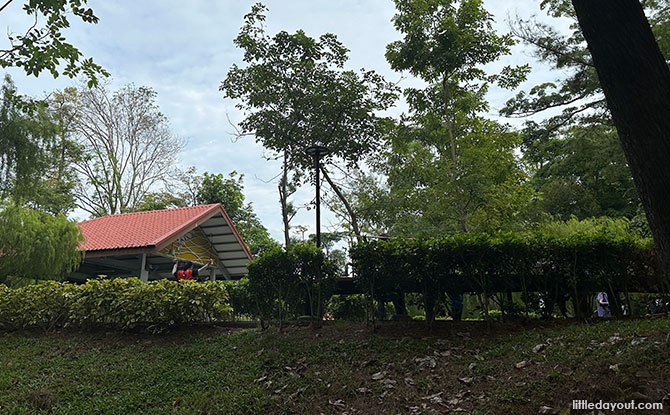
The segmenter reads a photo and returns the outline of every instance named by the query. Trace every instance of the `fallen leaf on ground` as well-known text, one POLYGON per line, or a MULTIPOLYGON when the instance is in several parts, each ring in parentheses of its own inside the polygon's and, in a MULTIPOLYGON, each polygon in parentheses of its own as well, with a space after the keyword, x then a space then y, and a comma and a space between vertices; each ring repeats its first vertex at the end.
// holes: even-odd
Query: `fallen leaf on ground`
POLYGON ((424 358, 417 358, 416 357, 415 362, 419 363, 420 368, 421 367, 425 367, 434 368, 437 366, 437 362, 433 357, 429 356, 428 356, 424 358))
POLYGON ((372 380, 380 380, 384 378, 387 372, 385 371, 381 372, 378 372, 373 374, 372 376, 372 380))
POLYGON ((329 404, 334 406, 338 408, 345 408, 345 406, 344 401, 340 399, 341 400, 332 401, 334 400, 329 400, 329 404))
POLYGON ((443 400, 441 397, 441 396, 443 393, 444 392, 441 392, 428 396, 421 398, 424 400, 428 400, 432 403, 435 404, 439 404, 443 402, 443 400))
POLYGON ((538 353, 544 350, 547 346, 547 345, 542 343, 535 346, 532 350, 534 353, 538 353))
POLYGON ((385 388, 395 388, 396 381, 391 379, 385 379, 380 382, 384 385, 385 388))

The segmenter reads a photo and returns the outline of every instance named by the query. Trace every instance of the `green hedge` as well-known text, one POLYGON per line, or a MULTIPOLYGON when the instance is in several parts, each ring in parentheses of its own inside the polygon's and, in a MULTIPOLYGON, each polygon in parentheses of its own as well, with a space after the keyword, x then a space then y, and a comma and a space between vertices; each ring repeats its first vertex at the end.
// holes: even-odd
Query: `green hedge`
POLYGON ((222 282, 204 282, 159 280, 155 282, 145 283, 135 277, 127 279, 91 280, 84 284, 80 285, 50 281, 12 290, 0 284, 0 329, 11 330, 37 327, 46 330, 67 326, 80 327, 86 329, 103 327, 122 329, 144 328, 154 333, 180 324, 229 319, 232 315, 225 286, 222 282))
POLYGON ((527 233, 500 233, 495 235, 472 233, 451 235, 433 239, 398 239, 374 241, 360 244, 350 249, 354 268, 361 290, 370 297, 379 298, 398 292, 416 292, 422 294, 427 320, 432 320, 436 305, 445 293, 473 292, 482 295, 486 313, 489 299, 495 293, 523 292, 525 298, 531 292, 540 293, 547 312, 553 311, 553 305, 567 299, 572 300, 577 314, 591 307, 587 296, 604 289, 614 295, 630 292, 662 292, 668 290, 667 281, 661 277, 656 264, 653 242, 629 231, 625 221, 599 219, 594 220, 551 223, 527 233))

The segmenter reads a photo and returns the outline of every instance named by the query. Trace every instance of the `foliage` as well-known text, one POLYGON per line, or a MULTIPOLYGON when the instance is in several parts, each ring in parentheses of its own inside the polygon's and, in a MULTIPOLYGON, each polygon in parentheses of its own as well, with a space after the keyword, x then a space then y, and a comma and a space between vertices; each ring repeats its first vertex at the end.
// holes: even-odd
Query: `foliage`
POLYGON ((183 148, 183 142, 172 134, 167 118, 160 112, 156 100, 156 92, 147 87, 137 87, 131 84, 117 91, 110 91, 105 83, 92 89, 80 88, 69 96, 77 114, 72 123, 72 133, 83 149, 85 157, 74 165, 82 181, 74 190, 78 206, 94 216, 122 213, 136 210, 153 187, 159 183, 165 183, 177 174, 175 166, 177 153, 183 148))
MULTIPOLYGON (((64 74, 71 78, 83 73, 88 79, 88 87, 96 85, 98 75, 109 76, 108 72, 88 58, 84 59, 80 51, 66 40, 61 31, 71 26, 68 17, 70 13, 86 23, 96 24, 100 20, 93 13, 92 9, 86 6, 87 0, 32 0, 25 3, 23 9, 27 15, 34 16, 34 24, 22 34, 8 32, 9 46, 0 50, 0 68, 15 67, 21 68, 29 75, 37 76, 44 71, 49 71, 55 79, 59 74, 59 69, 64 62, 65 66, 62 70, 64 74), (42 27, 37 24, 42 19, 47 23, 42 27)), ((0 13, 9 5, 10 1, 0 7, 0 13)))
POLYGON ((334 287, 336 272, 336 265, 327 259, 322 251, 311 244, 293 244, 287 248, 276 248, 261 255, 249 264, 249 277, 248 289, 251 296, 256 305, 256 314, 264 324, 273 318, 278 319, 281 328, 288 315, 301 315, 306 296, 311 306, 310 310, 312 318, 320 319, 324 304, 328 299, 334 287))
POLYGON ((541 209, 551 215, 564 220, 573 215, 580 219, 601 216, 636 218, 641 206, 628 165, 622 150, 615 130, 606 125, 569 127, 540 140, 526 140, 523 158, 531 169, 533 187, 541 193, 542 197, 538 204, 541 209))
POLYGON ((393 42, 387 46, 386 58, 395 70, 408 70, 413 74, 429 82, 449 80, 450 78, 464 81, 481 80, 501 82, 501 86, 516 85, 528 70, 527 66, 515 68, 506 67, 497 75, 487 75, 477 65, 493 62, 503 55, 508 53, 515 40, 508 34, 500 36, 491 29, 492 15, 485 10, 481 0, 395 0, 397 12, 393 19, 394 27, 406 36, 403 40, 393 42))
POLYGON ((630 230, 628 221, 603 218, 581 221, 574 219, 546 224, 526 233, 500 233, 493 235, 481 233, 454 234, 433 239, 414 240, 398 239, 371 242, 353 247, 351 252, 356 274, 363 290, 370 298, 400 292, 417 292, 422 294, 428 322, 434 318, 434 308, 445 293, 473 292, 482 294, 486 315, 489 299, 496 293, 523 291, 523 298, 529 299, 532 292, 539 292, 550 315, 554 305, 569 298, 582 309, 574 310, 577 314, 591 307, 591 303, 585 303, 585 298, 597 291, 608 291, 612 298, 631 291, 667 291, 658 277, 651 241, 642 238, 630 230))
POLYGON ((0 283, 0 329, 8 330, 35 327, 48 331, 66 324, 70 316, 70 310, 77 286, 51 281, 40 284, 35 284, 26 286, 19 289, 10 289, 0 283))
MULTIPOLYGON (((397 12, 393 19, 395 26, 405 37, 388 45, 386 57, 393 68, 418 76, 429 84, 423 89, 409 88, 404 91, 411 112, 388 130, 386 151, 375 163, 376 171, 388 177, 386 184, 377 193, 386 193, 385 203, 371 202, 378 207, 387 211, 377 215, 383 229, 390 234, 412 236, 422 235, 433 236, 452 231, 485 231, 512 228, 522 222, 525 209, 534 195, 527 176, 515 153, 521 138, 507 127, 480 116, 489 109, 485 97, 491 82, 505 88, 513 88, 525 78, 529 67, 505 67, 498 73, 488 73, 480 67, 498 60, 509 53, 514 42, 510 35, 499 35, 492 27, 492 17, 478 0, 395 0, 397 12)), ((365 206, 365 197, 358 191, 365 206)))
POLYGON ((270 237, 269 233, 255 213, 251 202, 245 203, 243 179, 244 175, 232 171, 227 179, 221 174, 210 174, 205 171, 197 189, 196 202, 202 204, 221 203, 243 238, 253 255, 267 251, 277 246, 277 242, 270 237))
POLYGON ((145 283, 136 278, 127 279, 90 280, 80 286, 67 283, 48 282, 10 290, 0 284, 0 329, 12 330, 36 327, 48 330, 58 327, 71 326, 93 329, 102 327, 124 329, 142 328, 154 332, 178 325, 197 322, 228 319, 232 313, 225 287, 222 282, 161 281, 145 283))
MULTIPOLYGON (((534 186, 544 194, 541 206, 548 213, 565 219, 571 215, 581 218, 601 215, 634 218, 646 228, 646 219, 641 212, 641 205, 634 187, 631 175, 617 136, 594 65, 571 3, 565 0, 544 0, 539 4, 548 16, 570 22, 570 30, 566 35, 551 25, 534 18, 527 21, 518 17, 512 21, 512 31, 515 36, 533 49, 535 57, 555 70, 556 81, 542 83, 519 93, 507 102, 501 113, 507 116, 524 118, 544 113, 544 119, 540 121, 528 120, 523 131, 524 158, 535 167, 534 186)), ((669 56, 670 48, 667 35, 670 30, 670 17, 667 0, 641 2, 664 56, 669 56)))
POLYGON ((199 187, 197 197, 197 203, 202 204, 219 203, 223 204, 230 218, 236 223, 242 219, 247 215, 247 206, 244 206, 243 181, 244 175, 238 175, 237 171, 233 171, 229 174, 229 178, 224 179, 222 174, 211 174, 205 172, 199 187))
POLYGON ((384 227, 389 234, 412 236, 420 235, 433 236, 456 231, 475 231, 516 230, 526 219, 528 206, 534 195, 526 174, 514 153, 519 143, 519 136, 495 122, 475 117, 460 125, 462 132, 458 133, 456 163, 453 164, 447 150, 448 144, 444 125, 439 121, 426 125, 400 126, 390 141, 391 148, 385 155, 385 160, 380 170, 388 174, 387 182, 389 202, 381 206, 387 210, 383 215, 384 227))
POLYGON ((320 323, 324 306, 330 297, 335 287, 335 280, 337 273, 337 264, 326 256, 322 250, 311 244, 294 244, 287 250, 294 262, 295 270, 298 278, 298 282, 305 288, 310 306, 310 314, 312 318, 312 324, 316 322, 320 323))
POLYGON ((250 262, 248 266, 248 275, 249 281, 248 288, 256 307, 255 314, 260 320, 264 327, 271 319, 277 318, 282 328, 287 314, 299 315, 301 303, 304 299, 304 292, 300 290, 294 265, 288 253, 280 247, 276 247, 250 262))
MULTIPOLYGON (((521 92, 507 102, 506 107, 501 111, 504 115, 524 117, 543 112, 550 109, 561 109, 560 113, 549 117, 539 124, 532 122, 527 123, 528 140, 540 139, 563 127, 579 125, 592 125, 613 128, 612 122, 591 56, 588 50, 573 7, 568 0, 543 0, 540 5, 550 17, 570 20, 571 33, 564 35, 550 25, 535 19, 527 20, 516 18, 512 25, 513 34, 527 44, 533 47, 536 57, 562 73, 563 77, 554 82, 543 83, 535 86, 527 92, 521 92)), ((667 34, 670 30, 670 17, 667 0, 654 0, 642 2, 663 54, 669 57, 670 47, 667 34)))
POLYGON ((185 207, 187 206, 186 201, 179 195, 175 195, 164 190, 163 191, 151 192, 147 193, 135 209, 135 211, 148 211, 170 209, 185 207))
MULTIPOLYGON (((313 159, 303 151, 311 145, 319 143, 330 148, 330 154, 323 159, 329 163, 340 162, 350 168, 354 167, 367 155, 375 149, 380 137, 379 125, 385 123, 376 113, 389 107, 396 98, 395 88, 373 71, 356 72, 344 69, 348 51, 334 34, 325 34, 314 40, 299 29, 293 34, 283 31, 271 36, 265 33, 265 6, 257 2, 245 17, 245 23, 233 43, 244 50, 245 68, 232 65, 220 88, 227 97, 240 100, 236 107, 245 112, 245 118, 239 125, 239 136, 252 135, 269 150, 273 159, 282 158, 284 163, 279 187, 285 231, 285 243, 289 244, 289 223, 295 211, 288 198, 304 180, 304 171, 313 172, 313 159)), ((325 176, 332 186, 337 186, 329 176, 325 176)), ((341 200, 346 206, 347 200, 341 200)), ((351 220, 355 225, 355 216, 351 220)))
POLYGON ((74 208, 74 199, 71 193, 76 183, 76 177, 71 170, 72 163, 80 157, 80 151, 74 142, 67 137, 63 128, 63 119, 64 113, 58 105, 58 96, 47 102, 43 102, 30 111, 24 111, 20 104, 20 99, 10 77, 6 76, 3 84, 0 108, 0 199, 10 198, 19 205, 31 207, 54 214, 68 212, 74 208))
POLYGON ((235 318, 239 318, 243 316, 252 316, 257 314, 256 305, 249 289, 249 279, 245 277, 239 280, 232 280, 224 281, 229 297, 229 301, 235 318))
POLYGON ((0 283, 4 282, 8 276, 20 276, 18 277, 61 279, 63 275, 72 271, 77 268, 83 259, 83 252, 77 250, 83 239, 80 229, 62 214, 54 216, 32 209, 11 204, 0 204, 0 267, 0 283))
POLYGON ((304 149, 317 142, 322 143, 330 149, 332 158, 338 157, 353 165, 374 148, 377 118, 373 111, 385 109, 393 103, 394 94, 380 76, 371 71, 360 73, 343 70, 348 51, 333 34, 325 34, 315 40, 299 30, 294 35, 283 31, 271 37, 264 32, 265 6, 257 3, 245 17, 245 23, 234 43, 244 50, 244 61, 248 64, 245 69, 233 64, 221 86, 227 97, 243 100, 237 107, 247 112, 247 117, 240 125, 243 134, 252 133, 268 149, 280 154, 287 150, 290 154, 290 166, 306 170, 313 166, 312 158, 304 153, 304 149))
POLYGON ((362 295, 333 295, 328 302, 325 311, 330 314, 331 314, 334 319, 359 322, 365 321, 366 317, 366 298, 362 295))

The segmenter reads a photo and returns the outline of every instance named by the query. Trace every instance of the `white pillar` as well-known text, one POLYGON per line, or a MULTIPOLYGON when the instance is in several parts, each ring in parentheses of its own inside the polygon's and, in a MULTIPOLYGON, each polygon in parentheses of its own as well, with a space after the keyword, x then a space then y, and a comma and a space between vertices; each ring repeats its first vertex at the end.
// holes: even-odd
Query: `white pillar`
POLYGON ((211 268, 210 271, 210 281, 216 281, 216 273, 214 268, 211 268))
POLYGON ((146 254, 142 254, 141 260, 140 263, 141 263, 139 275, 141 280, 144 282, 148 282, 149 273, 146 269, 146 254))

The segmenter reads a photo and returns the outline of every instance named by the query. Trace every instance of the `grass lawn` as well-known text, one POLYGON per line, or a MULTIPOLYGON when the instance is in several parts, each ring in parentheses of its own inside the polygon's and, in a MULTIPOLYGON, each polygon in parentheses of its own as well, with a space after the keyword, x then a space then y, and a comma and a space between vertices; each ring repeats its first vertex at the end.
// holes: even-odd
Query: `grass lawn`
MULTIPOLYGON (((491 329, 483 322, 440 322, 430 336, 421 322, 384 323, 374 334, 363 325, 334 325, 315 331, 308 328, 287 329, 285 333, 217 327, 181 330, 161 335, 108 332, 84 333, 69 330, 46 334, 31 332, 0 333, 0 414, 215 414, 282 413, 335 414, 380 413, 537 414, 543 405, 565 414, 573 399, 621 402, 633 399, 660 402, 665 398, 666 414, 670 408, 670 318, 647 320, 600 321, 589 324, 564 321, 518 323, 494 323, 491 329)), ((655 411, 623 412, 618 413, 660 413, 655 411)))

